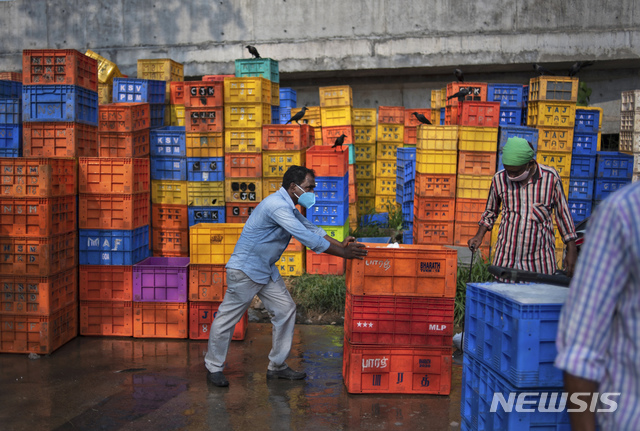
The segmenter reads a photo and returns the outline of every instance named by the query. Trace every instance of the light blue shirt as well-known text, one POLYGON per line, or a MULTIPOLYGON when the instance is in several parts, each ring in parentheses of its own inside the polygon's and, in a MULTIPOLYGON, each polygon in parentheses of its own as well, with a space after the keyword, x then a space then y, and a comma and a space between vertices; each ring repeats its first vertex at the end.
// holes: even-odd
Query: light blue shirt
POLYGON ((275 264, 281 257, 293 236, 304 245, 317 253, 321 253, 327 250, 331 244, 324 238, 326 232, 309 221, 298 211, 285 189, 281 187, 277 192, 267 197, 255 208, 245 224, 241 235, 225 268, 241 270, 256 283, 267 284, 271 278, 274 282, 280 278, 280 274, 275 264))

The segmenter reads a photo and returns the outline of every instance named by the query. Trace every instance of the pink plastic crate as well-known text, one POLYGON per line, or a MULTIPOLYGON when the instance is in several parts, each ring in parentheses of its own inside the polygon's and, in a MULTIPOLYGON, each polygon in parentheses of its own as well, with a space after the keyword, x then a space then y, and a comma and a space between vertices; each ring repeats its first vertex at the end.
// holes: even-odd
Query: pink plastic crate
POLYGON ((133 266, 133 298, 134 302, 187 302, 188 286, 188 268, 190 260, 188 257, 150 257, 133 266))

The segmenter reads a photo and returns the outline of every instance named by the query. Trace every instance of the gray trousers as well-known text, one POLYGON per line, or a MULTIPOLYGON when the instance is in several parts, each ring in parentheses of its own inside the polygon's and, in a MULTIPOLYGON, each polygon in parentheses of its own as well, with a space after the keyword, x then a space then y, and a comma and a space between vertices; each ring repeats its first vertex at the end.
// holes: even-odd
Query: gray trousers
POLYGON ((266 284, 259 284, 254 282, 245 274, 241 271, 233 269, 227 269, 227 291, 215 317, 210 332, 208 346, 208 351, 205 357, 205 366, 211 373, 223 371, 229 346, 234 332, 234 328, 248 309, 255 295, 259 297, 267 310, 273 316, 271 320, 273 326, 272 339, 272 348, 269 354, 268 370, 281 370, 287 367, 285 361, 291 351, 296 315, 296 307, 281 277, 276 283, 271 280, 266 284))

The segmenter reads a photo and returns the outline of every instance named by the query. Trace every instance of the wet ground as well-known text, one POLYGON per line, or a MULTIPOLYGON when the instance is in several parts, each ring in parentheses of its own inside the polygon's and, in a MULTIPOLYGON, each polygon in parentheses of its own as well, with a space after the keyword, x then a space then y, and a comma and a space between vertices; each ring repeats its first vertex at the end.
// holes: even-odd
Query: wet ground
POLYGON ((460 382, 462 370, 459 359, 454 361, 451 396, 405 395, 356 395, 347 393, 342 380, 342 356, 343 328, 334 326, 298 325, 288 365, 309 375, 304 381, 266 380, 267 357, 271 344, 271 324, 250 323, 245 341, 233 341, 229 353, 226 375, 230 383, 230 388, 217 388, 207 383, 203 359, 206 348, 206 341, 178 340, 146 340, 123 338, 78 337, 49 356, 31 359, 24 355, 0 354, 0 429, 7 430, 345 430, 458 430, 460 421, 460 382))

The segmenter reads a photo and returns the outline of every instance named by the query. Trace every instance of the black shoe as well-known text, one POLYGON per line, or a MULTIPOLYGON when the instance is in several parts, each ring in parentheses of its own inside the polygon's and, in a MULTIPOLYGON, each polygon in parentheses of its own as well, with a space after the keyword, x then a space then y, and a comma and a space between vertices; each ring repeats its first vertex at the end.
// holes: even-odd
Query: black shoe
POLYGON ((213 372, 215 373, 208 372, 207 378, 209 382, 218 387, 226 387, 230 386, 228 381, 225 377, 223 373, 224 372, 218 371, 220 372, 213 372))
POLYGON ((273 370, 267 370, 267 379, 278 379, 299 380, 306 378, 306 373, 300 372, 295 371, 289 367, 279 371, 273 370))

